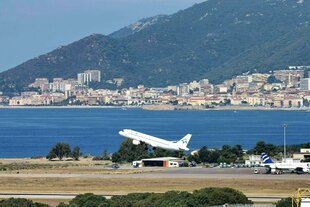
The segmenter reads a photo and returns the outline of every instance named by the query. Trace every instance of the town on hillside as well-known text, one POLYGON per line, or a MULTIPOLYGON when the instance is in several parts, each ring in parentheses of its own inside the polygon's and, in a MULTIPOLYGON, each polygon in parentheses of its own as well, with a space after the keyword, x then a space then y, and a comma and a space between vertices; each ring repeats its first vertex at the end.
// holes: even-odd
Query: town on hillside
MULTIPOLYGON (((217 108, 235 106, 269 108, 305 108, 310 106, 310 66, 290 66, 286 69, 277 70, 267 73, 246 73, 237 76, 220 84, 213 84, 207 79, 158 88, 147 87, 140 85, 135 88, 133 87, 113 90, 105 89, 92 89, 91 84, 97 82, 101 82, 101 72, 98 70, 87 70, 82 73, 77 74, 77 79, 72 79, 54 78, 51 83, 47 78, 41 77, 36 78, 34 82, 29 85, 29 90, 12 97, 4 96, 0 91, 0 104, 11 106, 119 106, 132 106, 157 107, 177 109, 188 108, 196 109, 217 108)), ((107 84, 113 84, 120 88, 122 87, 123 78, 113 78, 115 79, 106 81, 107 84)))

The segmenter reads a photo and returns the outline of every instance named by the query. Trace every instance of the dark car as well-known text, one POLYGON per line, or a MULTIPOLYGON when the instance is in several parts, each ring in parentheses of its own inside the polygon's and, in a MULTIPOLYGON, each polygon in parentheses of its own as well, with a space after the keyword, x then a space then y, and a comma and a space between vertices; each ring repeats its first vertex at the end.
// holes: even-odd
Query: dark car
POLYGON ((113 163, 111 166, 111 168, 116 169, 118 169, 120 167, 117 163, 113 163))
POLYGON ((192 167, 196 167, 197 165, 198 164, 194 161, 193 161, 189 163, 189 166, 192 167))

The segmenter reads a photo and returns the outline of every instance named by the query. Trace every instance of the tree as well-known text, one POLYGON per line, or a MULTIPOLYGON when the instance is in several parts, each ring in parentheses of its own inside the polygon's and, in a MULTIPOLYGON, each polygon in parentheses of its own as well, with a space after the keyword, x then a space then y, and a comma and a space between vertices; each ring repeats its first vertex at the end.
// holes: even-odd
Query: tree
POLYGON ((116 152, 112 154, 112 162, 117 162, 115 163, 120 162, 122 161, 122 159, 119 152, 116 152))
POLYGON ((8 198, 10 199, 2 200, 0 202, 0 207, 49 207, 49 205, 40 203, 35 203, 32 201, 27 199, 21 198, 8 198))
POLYGON ((102 159, 105 160, 110 160, 111 159, 109 154, 107 150, 104 150, 103 153, 102 159))
POLYGON ((109 203, 109 202, 105 197, 97 195, 95 195, 91 193, 85 193, 87 194, 82 194, 77 196, 69 202, 69 206, 80 207, 106 207, 110 206, 109 203))
POLYGON ((198 190, 193 191, 193 196, 197 203, 199 204, 196 206, 207 206, 222 205, 227 203, 230 204, 251 204, 252 202, 241 192, 231 188, 216 188, 212 187, 210 188, 206 188, 198 190))
POLYGON ((78 159, 79 161, 79 157, 83 154, 80 152, 80 147, 76 146, 76 148, 75 146, 71 153, 72 158, 77 161, 78 159))
POLYGON ((204 163, 217 163, 219 158, 220 158, 221 154, 221 151, 219 150, 211 150, 207 148, 209 147, 205 146, 201 148, 198 153, 199 160, 204 163))
POLYGON ((187 160, 190 162, 195 162, 199 164, 200 162, 201 164, 201 161, 198 154, 196 152, 194 155, 190 155, 192 154, 188 155, 187 160))
POLYGON ((284 198, 280 200, 276 203, 276 207, 291 207, 292 205, 292 198, 288 197, 289 198, 284 198))
POLYGON ((208 162, 208 157, 210 152, 209 151, 208 147, 206 146, 205 146, 201 148, 198 153, 199 159, 201 162, 206 163, 208 162))
POLYGON ((267 153, 272 156, 276 154, 276 146, 275 146, 272 144, 267 144, 263 141, 260 141, 256 143, 256 145, 253 150, 255 154, 260 154, 264 152, 267 153))
POLYGON ((64 158, 62 157, 67 157, 69 156, 71 152, 70 145, 65 143, 57 143, 50 151, 48 155, 47 154, 47 158, 51 160, 52 159, 56 158, 56 157, 60 159, 58 160, 62 160, 64 158))
POLYGON ((184 154, 184 152, 182 151, 177 151, 167 150, 159 148, 156 148, 154 151, 154 156, 157 157, 177 157, 181 158, 184 154))
POLYGON ((145 143, 142 143, 138 145, 134 145, 130 139, 127 139, 122 142, 120 147, 118 151, 112 155, 112 161, 115 160, 130 162, 134 161, 135 160, 139 160, 145 158, 149 158, 148 147, 145 143))

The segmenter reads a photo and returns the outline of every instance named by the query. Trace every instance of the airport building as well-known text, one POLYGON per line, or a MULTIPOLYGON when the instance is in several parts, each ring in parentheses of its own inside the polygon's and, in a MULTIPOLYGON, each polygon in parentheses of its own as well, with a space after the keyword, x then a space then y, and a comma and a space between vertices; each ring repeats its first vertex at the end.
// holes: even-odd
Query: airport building
POLYGON ((310 148, 301 148, 300 151, 300 153, 297 153, 293 154, 293 159, 303 160, 307 160, 310 159, 310 148))
POLYGON ((249 159, 247 160, 245 160, 245 165, 250 167, 253 166, 259 165, 262 164, 261 157, 261 155, 249 155, 249 159))
POLYGON ((185 161, 180 158, 170 157, 162 157, 158 158, 155 158, 143 159, 139 161, 133 161, 133 167, 162 167, 171 168, 180 167, 184 162, 185 161))

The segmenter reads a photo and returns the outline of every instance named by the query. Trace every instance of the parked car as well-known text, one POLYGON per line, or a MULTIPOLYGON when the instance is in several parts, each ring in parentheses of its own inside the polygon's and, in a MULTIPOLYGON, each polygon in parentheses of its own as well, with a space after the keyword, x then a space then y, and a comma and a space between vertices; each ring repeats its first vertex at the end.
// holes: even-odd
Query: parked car
POLYGON ((198 164, 194 161, 193 161, 189 163, 189 167, 196 167, 197 165, 198 164))
POLYGON ((120 166, 116 163, 112 163, 111 168, 116 169, 120 168, 120 166))

